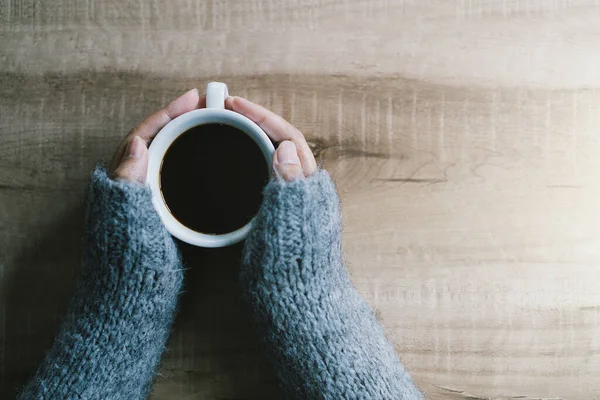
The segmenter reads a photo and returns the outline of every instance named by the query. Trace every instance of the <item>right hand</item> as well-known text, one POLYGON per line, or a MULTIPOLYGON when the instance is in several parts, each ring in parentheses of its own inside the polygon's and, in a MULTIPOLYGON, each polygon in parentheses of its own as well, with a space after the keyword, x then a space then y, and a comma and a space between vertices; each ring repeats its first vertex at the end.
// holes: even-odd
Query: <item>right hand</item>
POLYGON ((273 167, 276 173, 286 181, 290 181, 309 176, 313 174, 317 169, 317 164, 313 154, 309 147, 303 134, 296 128, 280 116, 259 105, 255 104, 244 98, 231 96, 226 99, 225 106, 228 109, 243 115, 258 124, 263 131, 277 144, 277 148, 273 157, 273 167))

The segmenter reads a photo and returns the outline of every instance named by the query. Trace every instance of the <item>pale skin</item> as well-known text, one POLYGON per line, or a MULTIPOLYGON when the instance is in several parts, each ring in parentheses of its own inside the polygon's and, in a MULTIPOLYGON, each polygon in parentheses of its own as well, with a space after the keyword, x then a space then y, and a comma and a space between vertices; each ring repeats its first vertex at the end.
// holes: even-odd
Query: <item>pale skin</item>
MULTIPOLYGON (((277 146, 273 159, 273 168, 278 176, 287 181, 291 181, 312 175, 317 169, 317 164, 313 154, 309 147, 303 134, 296 128, 280 116, 244 98, 231 96, 226 99, 225 107, 247 117, 259 125, 277 146)), ((200 95, 197 89, 192 89, 149 116, 143 121, 135 126, 123 140, 117 150, 110 166, 113 178, 119 180, 143 183, 147 174, 148 162, 148 147, 152 140, 165 125, 177 117, 187 112, 206 106, 206 98, 200 95)))

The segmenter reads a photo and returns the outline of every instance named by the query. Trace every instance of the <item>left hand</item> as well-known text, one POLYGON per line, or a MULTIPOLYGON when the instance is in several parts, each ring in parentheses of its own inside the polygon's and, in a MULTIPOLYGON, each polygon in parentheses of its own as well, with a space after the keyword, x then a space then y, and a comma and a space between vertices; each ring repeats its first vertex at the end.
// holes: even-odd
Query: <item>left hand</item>
POLYGON ((202 108, 206 106, 206 101, 205 97, 200 97, 199 93, 197 89, 192 89, 173 101, 163 108, 155 112, 149 116, 143 121, 135 126, 123 140, 117 149, 110 166, 111 177, 116 180, 144 183, 146 178, 148 165, 148 146, 161 129, 172 120, 185 113, 198 108, 202 108))

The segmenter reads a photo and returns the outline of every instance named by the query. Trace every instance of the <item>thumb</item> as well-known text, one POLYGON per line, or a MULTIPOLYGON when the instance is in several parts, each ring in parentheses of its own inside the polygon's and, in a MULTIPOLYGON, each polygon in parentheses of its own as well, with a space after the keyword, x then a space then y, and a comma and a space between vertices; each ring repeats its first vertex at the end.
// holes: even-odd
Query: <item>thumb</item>
POLYGON ((273 157, 273 166, 276 173, 286 181, 292 181, 303 177, 303 172, 297 149, 294 143, 290 141, 282 141, 279 145, 273 157))
POLYGON ((148 162, 148 151, 146 143, 140 136, 133 136, 127 144, 122 160, 113 173, 113 179, 134 182, 144 183, 147 174, 148 162))

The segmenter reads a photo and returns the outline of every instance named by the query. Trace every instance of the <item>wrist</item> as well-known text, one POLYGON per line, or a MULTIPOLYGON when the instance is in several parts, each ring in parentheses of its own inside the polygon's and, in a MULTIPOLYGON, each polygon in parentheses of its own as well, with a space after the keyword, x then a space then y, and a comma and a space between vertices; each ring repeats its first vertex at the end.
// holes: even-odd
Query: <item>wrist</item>
POLYGON ((163 225, 153 207, 149 189, 143 184, 132 182, 116 181, 110 178, 106 168, 100 164, 92 174, 87 200, 84 245, 85 265, 92 265, 96 268, 118 268, 122 274, 142 268, 147 268, 161 271, 179 263, 179 255, 174 241, 163 225))

